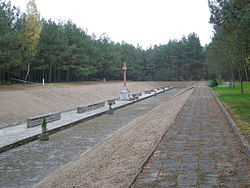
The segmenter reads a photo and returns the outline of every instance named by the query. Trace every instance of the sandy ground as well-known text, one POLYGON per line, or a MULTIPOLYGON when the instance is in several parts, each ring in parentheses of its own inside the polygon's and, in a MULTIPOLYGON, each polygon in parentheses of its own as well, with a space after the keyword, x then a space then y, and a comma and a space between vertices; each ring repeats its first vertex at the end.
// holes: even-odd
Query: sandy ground
MULTIPOLYGON (((77 107, 104 101, 110 99, 118 97, 119 93, 123 86, 122 82, 112 82, 100 83, 92 82, 95 84, 91 84, 91 81, 86 83, 77 83, 56 85, 52 87, 33 86, 27 86, 23 87, 22 85, 14 86, 10 86, 0 87, 0 126, 11 124, 18 122, 25 121, 29 117, 45 114, 52 112, 62 111, 72 109, 77 107)), ((134 93, 147 90, 161 86, 171 85, 173 87, 184 87, 195 82, 129 82, 128 87, 132 93, 134 93)))
POLYGON ((138 169, 152 149, 156 146, 163 133, 168 129, 185 103, 194 90, 192 89, 162 104, 140 117, 133 121, 124 128, 104 141, 98 144, 91 150, 83 155, 78 159, 70 163, 63 168, 53 174, 36 186, 38 188, 49 188, 56 187, 60 188, 83 187, 105 187, 109 188, 116 187, 127 187, 129 183, 138 171, 138 169))

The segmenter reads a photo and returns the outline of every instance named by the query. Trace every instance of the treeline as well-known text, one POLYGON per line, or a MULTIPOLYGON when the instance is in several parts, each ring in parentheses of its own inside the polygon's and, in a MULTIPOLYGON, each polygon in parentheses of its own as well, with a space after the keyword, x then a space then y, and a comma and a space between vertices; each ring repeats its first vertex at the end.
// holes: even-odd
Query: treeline
POLYGON ((250 5, 249 0, 209 0, 209 6, 211 14, 210 23, 213 23, 215 33, 211 43, 207 47, 207 58, 206 62, 209 72, 213 73, 215 77, 232 81, 237 80, 243 81, 244 80, 249 81, 250 65, 250 5))
POLYGON ((85 80, 101 80, 104 78, 108 80, 116 80, 121 79, 121 70, 122 62, 126 62, 128 67, 128 80, 197 80, 207 77, 207 72, 204 63, 205 57, 205 53, 198 36, 193 33, 179 40, 170 40, 168 44, 156 46, 144 50, 139 46, 134 46, 125 42, 119 43, 113 42, 108 36, 104 34, 98 38, 94 34, 90 35, 84 30, 78 27, 70 21, 58 23, 51 20, 40 19, 40 15, 36 8, 35 1, 31 0, 27 5, 27 13, 23 14, 9 2, 0 2, 0 79, 1 83, 9 82, 11 78, 17 78, 37 82, 41 82, 43 77, 48 82, 82 81, 85 80))

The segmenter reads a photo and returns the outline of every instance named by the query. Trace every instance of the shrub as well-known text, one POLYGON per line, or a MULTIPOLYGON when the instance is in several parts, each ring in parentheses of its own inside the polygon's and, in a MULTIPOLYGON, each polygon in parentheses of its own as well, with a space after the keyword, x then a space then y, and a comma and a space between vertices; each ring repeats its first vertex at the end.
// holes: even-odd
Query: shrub
POLYGON ((45 118, 43 118, 42 127, 42 133, 46 133, 47 131, 47 123, 45 118))
POLYGON ((218 85, 218 81, 215 79, 214 79, 210 82, 209 87, 217 87, 218 85))

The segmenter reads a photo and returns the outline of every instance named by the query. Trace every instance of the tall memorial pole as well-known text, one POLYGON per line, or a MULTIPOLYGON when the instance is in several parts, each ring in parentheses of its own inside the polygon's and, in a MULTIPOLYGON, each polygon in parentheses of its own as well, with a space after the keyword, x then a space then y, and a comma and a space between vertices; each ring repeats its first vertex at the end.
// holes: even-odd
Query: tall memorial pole
POLYGON ((122 68, 123 74, 124 86, 126 89, 126 71, 127 69, 126 64, 124 61, 122 68))
POLYGON ((127 71, 127 67, 125 62, 124 61, 122 68, 123 76, 124 88, 121 90, 119 100, 123 100, 125 101, 130 99, 130 91, 128 90, 126 82, 127 82, 127 77, 126 75, 127 71))

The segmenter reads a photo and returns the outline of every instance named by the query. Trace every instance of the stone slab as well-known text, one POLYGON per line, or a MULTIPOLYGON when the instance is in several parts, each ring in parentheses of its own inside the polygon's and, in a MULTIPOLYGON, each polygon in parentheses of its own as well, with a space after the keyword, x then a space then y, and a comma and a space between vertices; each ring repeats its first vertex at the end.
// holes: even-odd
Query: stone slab
POLYGON ((47 123, 50 122, 56 121, 61 119, 61 112, 58 112, 56 113, 47 114, 45 115, 32 117, 27 119, 27 128, 28 128, 41 125, 44 118, 45 118, 47 123))
POLYGON ((95 104, 90 105, 83 107, 77 107, 77 113, 82 113, 95 110, 101 108, 105 107, 106 103, 106 102, 107 101, 95 104))

